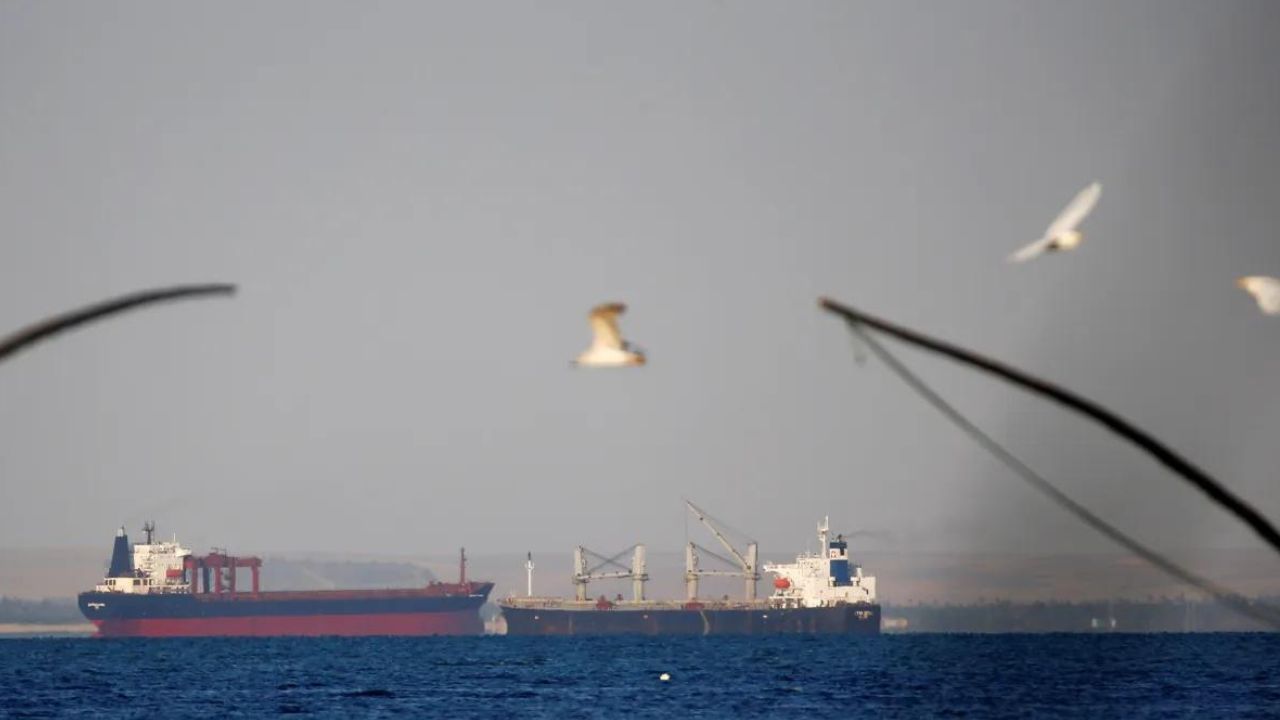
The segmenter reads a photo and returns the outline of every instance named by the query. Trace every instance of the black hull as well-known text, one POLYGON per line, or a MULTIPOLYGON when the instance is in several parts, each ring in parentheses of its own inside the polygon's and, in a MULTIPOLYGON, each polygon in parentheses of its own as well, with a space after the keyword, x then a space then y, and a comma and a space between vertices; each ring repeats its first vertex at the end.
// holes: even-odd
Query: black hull
POLYGON ((472 583, 453 590, 437 587, 395 590, 288 592, 266 592, 258 594, 135 594, 100 592, 81 593, 79 602, 82 613, 98 628, 98 637, 292 636, 370 636, 479 635, 484 631, 479 611, 492 587, 492 583, 472 583))
POLYGON ((214 618, 419 613, 478 612, 493 585, 485 582, 474 594, 440 595, 417 591, 338 591, 263 593, 258 597, 247 595, 181 594, 151 595, 96 592, 83 592, 77 598, 82 615, 92 622, 120 619, 200 619, 214 618))
POLYGON ((574 609, 515 607, 502 604, 502 613, 506 622, 508 635, 532 636, 593 635, 774 635, 785 634, 874 635, 880 634, 880 605, 851 605, 823 608, 779 609, 619 609, 574 609))

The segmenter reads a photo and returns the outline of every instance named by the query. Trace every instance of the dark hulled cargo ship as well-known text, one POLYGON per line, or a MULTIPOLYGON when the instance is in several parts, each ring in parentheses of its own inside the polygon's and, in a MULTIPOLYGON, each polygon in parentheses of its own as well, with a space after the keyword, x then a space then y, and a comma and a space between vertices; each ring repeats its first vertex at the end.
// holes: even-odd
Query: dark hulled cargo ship
MULTIPOLYGON (((753 542, 745 555, 738 553, 712 525, 707 524, 741 565, 741 571, 699 571, 695 544, 688 545, 686 575, 689 590, 686 602, 644 601, 642 584, 647 580, 643 546, 636 546, 631 568, 596 576, 633 579, 635 586, 633 601, 586 600, 584 588, 591 575, 584 563, 583 547, 576 552, 575 581, 580 588, 577 599, 512 597, 499 602, 509 635, 711 635, 828 634, 871 635, 880 633, 881 611, 875 595, 875 578, 863 575, 861 567, 850 562, 847 541, 841 536, 830 539, 826 519, 818 526, 821 553, 799 555, 793 564, 766 564, 763 569, 775 576, 772 595, 758 601, 754 597, 756 547, 753 542), (747 599, 742 601, 705 601, 697 598, 697 580, 700 575, 733 575, 747 578, 747 599)), ((690 508, 706 523, 705 514, 690 503, 690 508)))
POLYGON ((880 633, 880 606, 874 605, 779 609, 760 605, 736 605, 729 603, 610 603, 606 606, 592 604, 584 608, 570 601, 562 603, 528 603, 523 599, 509 599, 501 602, 508 635, 759 635, 782 634, 839 634, 872 635, 880 633))
POLYGON ((260 591, 261 560, 255 557, 238 557, 215 551, 199 558, 176 542, 153 542, 153 525, 146 525, 146 542, 131 545, 123 528, 117 534, 107 577, 92 591, 79 594, 79 609, 97 628, 99 637, 344 635, 477 635, 484 630, 478 611, 492 589, 492 583, 466 581, 464 555, 459 583, 433 582, 423 587, 398 589, 302 591, 260 591), (237 587, 237 569, 249 569, 251 577, 250 589, 237 587))

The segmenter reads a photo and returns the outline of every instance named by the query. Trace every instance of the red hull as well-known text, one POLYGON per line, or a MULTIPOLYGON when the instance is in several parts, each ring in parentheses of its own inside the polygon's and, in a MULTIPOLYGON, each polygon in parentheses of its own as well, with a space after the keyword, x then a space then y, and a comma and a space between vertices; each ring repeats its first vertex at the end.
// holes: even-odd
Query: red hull
POLYGON ((299 616, 248 616, 244 617, 108 619, 95 621, 99 637, 182 637, 205 636, 378 636, 477 635, 483 633, 483 625, 475 609, 459 612, 311 615, 299 616))

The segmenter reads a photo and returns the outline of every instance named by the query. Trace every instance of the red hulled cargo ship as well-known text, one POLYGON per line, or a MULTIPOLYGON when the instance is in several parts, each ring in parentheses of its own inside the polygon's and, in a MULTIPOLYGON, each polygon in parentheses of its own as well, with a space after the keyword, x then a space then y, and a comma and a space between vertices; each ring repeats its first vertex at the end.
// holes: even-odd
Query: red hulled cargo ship
POLYGON ((479 612, 494 584, 466 580, 464 553, 458 583, 433 582, 418 588, 364 590, 260 591, 260 558, 232 556, 216 551, 204 556, 196 556, 177 542, 153 542, 154 525, 145 525, 146 542, 131 545, 123 528, 117 533, 107 577, 94 590, 79 594, 79 609, 98 629, 98 637, 396 635, 476 635, 484 632, 479 612), (237 585, 237 570, 249 569, 251 582, 248 590, 237 585))

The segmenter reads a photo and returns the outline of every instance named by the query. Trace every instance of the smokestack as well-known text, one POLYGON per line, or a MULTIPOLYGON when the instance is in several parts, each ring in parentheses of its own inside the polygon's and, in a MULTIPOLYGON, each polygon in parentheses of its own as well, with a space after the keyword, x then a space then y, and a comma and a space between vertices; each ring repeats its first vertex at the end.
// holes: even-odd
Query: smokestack
POLYGON ((133 573, 132 561, 128 538, 123 525, 117 532, 114 543, 108 577, 131 577, 133 573))

